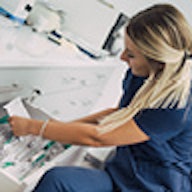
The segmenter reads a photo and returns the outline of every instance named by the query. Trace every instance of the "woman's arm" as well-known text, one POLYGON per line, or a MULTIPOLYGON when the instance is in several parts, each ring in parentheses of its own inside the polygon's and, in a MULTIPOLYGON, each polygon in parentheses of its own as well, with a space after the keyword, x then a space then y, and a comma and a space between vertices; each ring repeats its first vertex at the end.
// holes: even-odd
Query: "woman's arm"
MULTIPOLYGON (((64 143, 74 144, 79 145, 84 145, 97 147, 108 146, 117 145, 115 146, 122 145, 131 144, 143 142, 149 140, 149 138, 136 124, 133 119, 119 127, 114 130, 104 134, 102 134, 98 131, 99 125, 90 123, 86 123, 78 121, 68 122, 67 123, 58 121, 50 121, 47 125, 43 134, 44 138, 57 141, 64 143)), ((10 117, 10 123, 13 131, 15 135, 19 136, 32 134, 33 135, 39 135, 42 126, 44 122, 42 121, 32 119, 28 119, 15 116, 10 117)))

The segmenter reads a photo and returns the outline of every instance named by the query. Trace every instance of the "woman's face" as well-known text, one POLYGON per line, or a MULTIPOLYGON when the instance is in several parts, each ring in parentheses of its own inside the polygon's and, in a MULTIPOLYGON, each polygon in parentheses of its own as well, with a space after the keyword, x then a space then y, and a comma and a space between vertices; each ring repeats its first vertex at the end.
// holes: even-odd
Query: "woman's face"
POLYGON ((121 55, 121 60, 126 61, 129 66, 131 69, 133 74, 137 76, 146 77, 152 72, 152 68, 148 61, 143 55, 134 43, 126 33, 125 36, 125 48, 121 55))

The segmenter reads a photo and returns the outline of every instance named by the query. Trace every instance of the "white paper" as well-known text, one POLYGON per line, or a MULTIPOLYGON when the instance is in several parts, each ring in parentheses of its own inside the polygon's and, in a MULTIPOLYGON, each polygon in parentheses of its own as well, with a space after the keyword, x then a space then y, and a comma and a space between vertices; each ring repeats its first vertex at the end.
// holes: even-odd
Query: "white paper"
POLYGON ((4 106, 3 105, 3 109, 4 107, 10 116, 16 115, 14 116, 19 116, 27 118, 30 118, 30 116, 23 103, 20 97, 18 97, 14 99, 4 106))

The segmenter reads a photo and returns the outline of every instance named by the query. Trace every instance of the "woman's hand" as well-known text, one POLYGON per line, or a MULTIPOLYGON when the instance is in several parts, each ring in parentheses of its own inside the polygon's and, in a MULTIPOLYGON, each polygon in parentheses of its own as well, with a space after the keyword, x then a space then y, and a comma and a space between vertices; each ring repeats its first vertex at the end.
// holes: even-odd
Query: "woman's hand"
POLYGON ((24 136, 30 134, 30 129, 32 124, 32 120, 30 119, 17 116, 12 116, 9 118, 9 122, 11 127, 14 134, 14 135, 19 136, 24 136))

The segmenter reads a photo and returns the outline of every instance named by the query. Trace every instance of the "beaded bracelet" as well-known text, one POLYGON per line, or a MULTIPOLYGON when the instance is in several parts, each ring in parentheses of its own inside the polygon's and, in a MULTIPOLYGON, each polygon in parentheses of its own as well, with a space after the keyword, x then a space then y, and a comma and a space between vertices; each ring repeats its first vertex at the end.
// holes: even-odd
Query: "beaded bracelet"
POLYGON ((43 136, 45 129, 47 126, 49 122, 49 119, 48 119, 45 121, 44 122, 41 127, 40 129, 39 136, 42 137, 43 137, 43 136))

